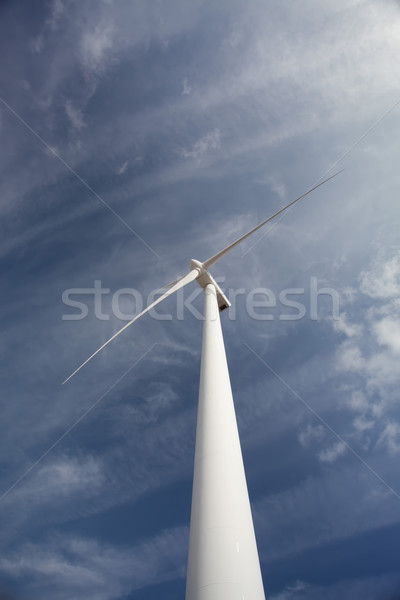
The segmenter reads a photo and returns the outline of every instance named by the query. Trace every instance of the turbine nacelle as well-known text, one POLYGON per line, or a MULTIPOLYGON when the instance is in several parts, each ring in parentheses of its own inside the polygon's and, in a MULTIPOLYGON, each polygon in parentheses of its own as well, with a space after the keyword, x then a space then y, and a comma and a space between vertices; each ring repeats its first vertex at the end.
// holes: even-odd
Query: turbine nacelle
POLYGON ((203 274, 206 270, 203 263, 195 259, 191 259, 190 264, 190 270, 195 270, 196 268, 199 272, 199 275, 203 274))
POLYGON ((210 284, 214 286, 216 290, 217 296, 217 300, 220 313, 225 309, 231 306, 231 304, 217 283, 205 267, 203 263, 193 258, 190 262, 190 270, 192 271, 197 270, 199 274, 196 279, 201 288, 205 289, 206 286, 210 284))

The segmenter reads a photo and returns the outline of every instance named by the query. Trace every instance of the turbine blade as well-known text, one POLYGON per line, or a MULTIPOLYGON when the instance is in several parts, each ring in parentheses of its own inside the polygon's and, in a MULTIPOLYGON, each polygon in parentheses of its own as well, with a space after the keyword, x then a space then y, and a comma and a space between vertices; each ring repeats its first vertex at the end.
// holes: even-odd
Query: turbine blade
POLYGON ((99 348, 75 370, 62 384, 63 386, 68 381, 85 365, 96 355, 103 349, 113 340, 152 308, 158 304, 169 296, 195 279, 196 279, 199 274, 198 268, 190 271, 176 282, 170 289, 148 306, 140 313, 137 315, 117 332, 99 348))
POLYGON ((286 210, 291 206, 306 196, 319 187, 323 185, 331 179, 335 177, 344 170, 341 170, 313 187, 268 218, 255 227, 225 248, 202 263, 207 270, 231 250, 248 237, 267 223, 286 210))
POLYGON ((183 279, 186 275, 184 275, 182 276, 160 288, 160 290, 168 289, 174 285, 176 284, 183 279))

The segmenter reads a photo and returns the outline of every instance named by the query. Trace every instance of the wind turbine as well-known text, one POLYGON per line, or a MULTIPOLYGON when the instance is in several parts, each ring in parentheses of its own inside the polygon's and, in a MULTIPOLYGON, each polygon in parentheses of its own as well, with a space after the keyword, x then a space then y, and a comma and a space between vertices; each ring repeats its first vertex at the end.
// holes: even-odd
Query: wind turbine
POLYGON ((265 600, 263 585, 243 462, 219 313, 230 306, 230 302, 209 272, 208 269, 240 243, 291 206, 340 173, 340 171, 310 189, 219 252, 203 262, 191 259, 189 272, 163 288, 168 290, 130 321, 99 348, 65 380, 63 385, 107 345, 143 315, 166 298, 195 279, 205 292, 204 321, 195 452, 188 563, 186 589, 186 600, 265 600))

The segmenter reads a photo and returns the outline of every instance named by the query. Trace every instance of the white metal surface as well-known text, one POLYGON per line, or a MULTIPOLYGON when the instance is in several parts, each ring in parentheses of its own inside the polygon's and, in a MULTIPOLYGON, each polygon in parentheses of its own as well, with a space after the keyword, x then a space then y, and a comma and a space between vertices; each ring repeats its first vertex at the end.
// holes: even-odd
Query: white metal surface
POLYGON ((197 283, 204 289, 208 284, 212 284, 215 288, 216 292, 218 306, 220 312, 231 306, 229 299, 227 298, 218 284, 209 272, 204 267, 202 263, 192 258, 190 265, 191 270, 197 269, 199 271, 199 275, 196 279, 197 283))
POLYGON ((186 600, 261 600, 265 599, 246 481, 220 321, 216 290, 212 284, 205 286, 205 319, 204 323, 195 458, 186 595, 186 600))

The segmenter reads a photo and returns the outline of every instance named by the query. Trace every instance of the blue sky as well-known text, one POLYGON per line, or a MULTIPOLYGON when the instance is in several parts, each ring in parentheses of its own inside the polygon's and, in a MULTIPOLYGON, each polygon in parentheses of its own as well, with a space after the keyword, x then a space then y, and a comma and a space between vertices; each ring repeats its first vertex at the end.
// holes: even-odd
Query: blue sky
POLYGON ((0 525, 0 592, 11 598, 126 600, 178 599, 184 597, 202 324, 202 298, 193 282, 185 291, 187 309, 170 297, 158 312, 172 319, 143 318, 62 387, 65 377, 125 323, 116 313, 135 312, 137 306, 123 289, 133 288, 144 296, 187 271, 190 258, 205 259, 328 175, 343 167, 346 171, 299 203, 275 226, 234 250, 211 270, 231 297, 233 307, 221 315, 265 588, 270 600, 329 599, 395 600, 400 595, 400 474, 399 358, 400 354, 399 144, 400 104, 400 4, 392 0, 256 0, 147 2, 146 1, 3 2, 0 9, 0 135, 2 154, 0 165, 0 255, 2 276, 0 525), (65 320, 78 312, 62 303, 63 291, 103 287, 101 319, 90 294, 73 297, 88 304, 86 319, 65 320), (300 320, 278 298, 287 289, 306 309, 300 320), (331 297, 320 295, 312 317, 313 287, 331 289, 339 301, 339 315, 333 315, 331 297), (251 305, 266 288, 277 300, 275 307, 251 305))

